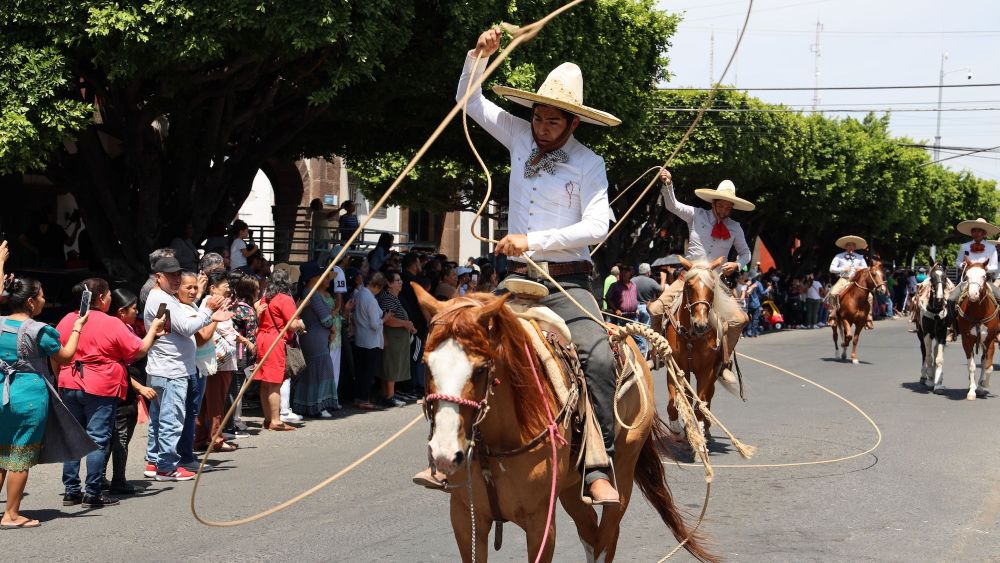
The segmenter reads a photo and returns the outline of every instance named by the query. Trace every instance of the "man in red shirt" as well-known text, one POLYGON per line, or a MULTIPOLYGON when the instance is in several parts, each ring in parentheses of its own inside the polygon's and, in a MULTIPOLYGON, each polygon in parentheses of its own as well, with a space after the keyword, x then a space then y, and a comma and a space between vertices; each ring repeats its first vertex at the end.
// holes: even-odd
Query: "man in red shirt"
MULTIPOLYGON (((637 286, 631 281, 632 275, 632 266, 625 265, 619 267, 619 280, 613 283, 610 287, 605 298, 608 303, 609 311, 618 316, 633 320, 637 318, 638 301, 637 286)), ((622 325, 626 322, 621 319, 611 319, 616 324, 622 325)))
MULTIPOLYGON (((126 365, 144 356, 162 330, 163 320, 158 318, 144 339, 140 339, 119 320, 107 314, 112 298, 107 282, 99 278, 90 278, 76 285, 72 290, 76 302, 80 301, 85 287, 92 293, 89 321, 96 321, 80 336, 73 362, 61 368, 58 377, 59 393, 64 403, 99 447, 86 456, 87 474, 85 491, 81 491, 80 461, 64 462, 63 479, 65 490, 63 506, 82 504, 87 508, 97 508, 118 504, 118 500, 101 494, 105 468, 105 449, 111 437, 117 403, 125 398, 128 384, 126 365)), ((73 324, 80 315, 75 311, 66 315, 56 327, 64 346, 73 330, 73 324)))

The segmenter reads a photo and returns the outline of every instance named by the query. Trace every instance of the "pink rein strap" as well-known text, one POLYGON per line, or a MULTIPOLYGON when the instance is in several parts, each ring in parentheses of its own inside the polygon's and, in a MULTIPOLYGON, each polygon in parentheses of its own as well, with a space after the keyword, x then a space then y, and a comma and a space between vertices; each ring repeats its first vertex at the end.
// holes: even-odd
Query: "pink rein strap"
POLYGON ((535 367, 531 351, 525 342, 524 347, 529 364, 533 373, 538 391, 546 412, 548 423, 549 440, 552 451, 552 476, 549 503, 545 529, 540 547, 535 559, 535 563, 539 563, 543 555, 552 524, 557 488, 558 441, 560 445, 566 445, 566 440, 558 431, 558 427, 547 401, 539 374, 535 367))

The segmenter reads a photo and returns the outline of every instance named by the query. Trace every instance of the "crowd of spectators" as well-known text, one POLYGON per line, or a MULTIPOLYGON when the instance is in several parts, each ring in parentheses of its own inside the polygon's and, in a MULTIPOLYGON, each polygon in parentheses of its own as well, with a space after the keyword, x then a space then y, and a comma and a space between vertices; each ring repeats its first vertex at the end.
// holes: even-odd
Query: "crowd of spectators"
MULTIPOLYGON (((272 265, 252 239, 246 223, 239 221, 214 233, 201 248, 193 243, 190 225, 170 245, 149 254, 149 279, 137 292, 91 277, 73 287, 75 300, 89 299, 89 313, 70 312, 54 327, 33 320, 45 306, 44 288, 35 279, 5 277, 5 316, 0 318, 0 374, 4 375, 0 411, 0 486, 7 483, 7 501, 1 524, 8 527, 35 527, 39 523, 20 514, 20 501, 31 465, 63 461, 64 506, 104 507, 118 504, 116 497, 137 493, 138 461, 128 464, 129 444, 140 421, 148 421, 142 476, 159 481, 193 480, 199 453, 207 449, 238 457, 240 440, 251 437, 251 430, 288 432, 314 420, 336 418, 338 411, 359 412, 396 408, 418 401, 425 394, 425 373, 421 358, 429 329, 412 284, 443 302, 473 292, 493 292, 504 273, 502 260, 469 258, 463 265, 440 254, 396 251, 392 234, 383 234, 371 252, 340 252, 322 206, 312 206, 323 244, 301 266, 272 265), (238 393, 252 374, 251 391, 239 400, 238 393), (224 414, 232 407, 235 416, 223 427, 224 414), (341 253, 340 262, 327 268, 330 260, 341 253), (60 369, 52 376, 48 360, 60 369), (259 409, 261 423, 251 420, 259 409)), ((752 269, 731 280, 734 294, 752 320, 743 335, 751 338, 772 327, 773 314, 783 313, 785 328, 818 328, 826 325, 825 299, 835 278, 826 272, 791 276, 774 269, 764 273, 752 269)), ((682 272, 678 267, 641 265, 617 264, 603 282, 604 308, 610 321, 650 323, 648 307, 682 272)), ((898 270, 888 277, 888 294, 878 298, 876 318, 894 317, 926 272, 898 270)), ((347 203, 337 212, 340 241, 352 235, 353 204, 347 203)), ((0 244, 0 278, 9 254, 5 241, 0 244)), ((644 353, 648 343, 636 338, 644 353)))

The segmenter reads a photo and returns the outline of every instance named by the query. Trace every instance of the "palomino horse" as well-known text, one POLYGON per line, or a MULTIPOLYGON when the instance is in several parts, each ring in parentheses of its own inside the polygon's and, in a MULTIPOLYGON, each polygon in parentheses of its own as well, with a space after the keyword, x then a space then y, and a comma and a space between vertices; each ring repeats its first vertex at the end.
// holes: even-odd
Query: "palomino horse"
MULTIPOLYGON (((436 300, 416 284, 412 284, 423 311, 433 317, 425 353, 428 369, 428 411, 432 426, 428 452, 435 467, 449 476, 451 522, 463 562, 487 561, 490 526, 509 520, 525 530, 530 560, 552 561, 555 543, 555 520, 546 536, 551 489, 554 485, 562 505, 573 519, 589 560, 611 561, 615 555, 620 522, 628 505, 634 481, 679 541, 691 534, 674 504, 656 446, 667 434, 654 410, 651 373, 645 366, 633 387, 621 397, 617 409, 623 423, 633 429, 619 429, 615 444, 615 473, 621 504, 604 506, 600 522, 594 509, 581 500, 582 477, 568 446, 559 447, 554 468, 550 444, 544 439, 551 415, 558 411, 552 385, 543 374, 538 382, 540 363, 517 316, 505 305, 506 298, 478 292, 443 303, 436 300), (645 385, 650 404, 642 405, 637 385, 645 385)), ((713 561, 696 534, 683 546, 699 560, 713 561)), ((570 432, 561 425, 550 440, 568 440, 570 432)), ((628 345, 638 354, 637 346, 628 338, 628 345)))
POLYGON ((867 321, 871 308, 871 300, 875 292, 882 293, 887 291, 880 261, 875 259, 870 268, 857 270, 851 279, 849 284, 839 296, 839 305, 836 315, 836 321, 833 327, 833 339, 836 353, 838 346, 838 338, 842 342, 841 359, 846 361, 848 344, 852 344, 851 355, 851 362, 858 365, 857 350, 860 335, 867 321))
MULTIPOLYGON (((726 330, 718 327, 718 320, 712 318, 711 311, 714 302, 717 285, 723 283, 713 272, 724 260, 723 256, 710 263, 690 261, 680 256, 681 263, 686 270, 682 292, 677 298, 679 303, 676 316, 666 312, 665 335, 671 347, 674 359, 684 372, 684 377, 695 376, 698 398, 710 408, 715 389, 715 384, 723 366, 722 337, 726 330)), ((668 378, 668 428, 675 434, 684 435, 684 426, 678 419, 678 412, 675 401, 680 390, 675 389, 672 381, 668 378)), ((700 409, 695 410, 704 432, 708 434, 710 422, 705 419, 700 409)))
POLYGON ((920 381, 927 387, 933 387, 935 393, 940 394, 944 392, 943 379, 943 358, 948 326, 947 287, 949 283, 945 269, 939 264, 935 264, 930 271, 927 288, 916 296, 914 300, 917 313, 916 322, 916 333, 920 343, 922 364, 920 381))
POLYGON ((993 357, 997 336, 1000 332, 1000 320, 997 313, 1000 309, 989 287, 985 269, 981 263, 972 263, 965 261, 965 277, 968 287, 956 306, 958 328, 961 335, 963 348, 968 362, 969 388, 966 398, 970 400, 986 396, 993 365, 993 357), (975 376, 975 362, 973 355, 977 347, 982 348, 981 361, 981 373, 977 384, 975 376))

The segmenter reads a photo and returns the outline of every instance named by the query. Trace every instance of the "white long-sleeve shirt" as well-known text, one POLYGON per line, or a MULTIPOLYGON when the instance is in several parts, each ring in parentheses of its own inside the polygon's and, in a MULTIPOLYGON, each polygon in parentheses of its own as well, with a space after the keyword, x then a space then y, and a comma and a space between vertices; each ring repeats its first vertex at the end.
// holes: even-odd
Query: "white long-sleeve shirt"
MULTIPOLYGON (((608 232, 610 209, 607 194, 608 184, 604 159, 571 137, 561 149, 568 155, 568 162, 556 164, 554 175, 544 171, 532 178, 524 178, 524 165, 535 145, 529 121, 515 117, 484 97, 478 88, 468 101, 468 115, 510 151, 511 167, 509 190, 508 232, 515 234, 527 234, 529 248, 535 261, 565 262, 591 259, 588 247, 602 241, 608 232)), ((475 57, 470 51, 459 82, 456 99, 460 100, 465 95, 475 57)), ((477 72, 477 79, 487 65, 487 60, 481 60, 477 72)))
POLYGON ((969 262, 984 264, 988 273, 996 274, 998 270, 998 259, 996 247, 987 241, 983 241, 984 250, 980 252, 973 252, 971 248, 975 241, 970 241, 961 245, 956 261, 956 267, 961 271, 963 267, 964 260, 968 257, 969 262))
POLYGON ((855 252, 850 252, 844 251, 836 255, 832 261, 830 267, 830 272, 844 278, 850 278, 856 270, 864 269, 868 267, 866 260, 863 256, 855 252))
POLYGON ((727 260, 730 250, 735 246, 737 253, 737 261, 741 267, 748 265, 751 259, 751 252, 747 244, 741 225, 733 219, 727 217, 723 222, 731 234, 730 239, 717 239, 710 236, 717 219, 710 209, 698 208, 678 202, 671 182, 662 188, 666 208, 687 223, 689 227, 689 240, 686 256, 689 260, 706 260, 710 262, 721 256, 727 260))

